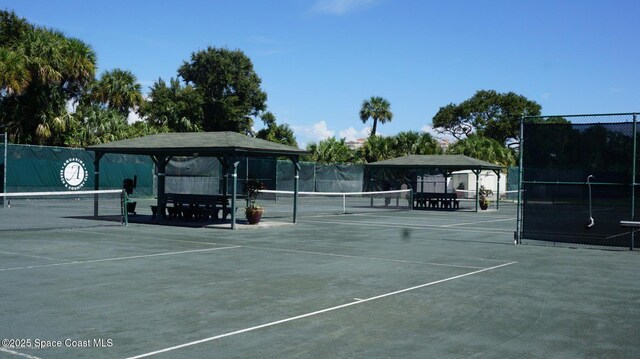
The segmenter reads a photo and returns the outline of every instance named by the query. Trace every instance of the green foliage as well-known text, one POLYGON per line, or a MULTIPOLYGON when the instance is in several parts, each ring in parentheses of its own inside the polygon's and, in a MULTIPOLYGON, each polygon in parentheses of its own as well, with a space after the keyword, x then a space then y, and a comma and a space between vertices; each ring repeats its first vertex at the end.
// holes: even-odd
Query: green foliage
POLYGON ((261 120, 265 123, 266 127, 257 132, 256 137, 261 139, 294 147, 298 147, 293 130, 292 130, 288 124, 277 125, 276 118, 274 114, 270 112, 266 112, 261 115, 261 120))
POLYGON ((420 133, 413 131, 399 132, 396 136, 385 137, 379 136, 372 136, 368 138, 359 152, 360 158, 365 162, 369 163, 403 156, 413 154, 419 155, 440 154, 443 152, 437 141, 427 132, 420 133))
POLYGON ((393 137, 374 136, 370 136, 365 142, 362 148, 359 149, 360 156, 364 162, 370 163, 388 159, 396 157, 393 149, 394 145, 393 137))
POLYGON ((480 90, 472 97, 457 105, 452 103, 441 108, 433 119, 433 126, 441 133, 449 134, 456 138, 461 139, 475 132, 504 144, 511 140, 510 145, 517 143, 519 136, 519 129, 520 119, 524 116, 535 116, 540 114, 541 106, 535 102, 513 92, 505 93, 499 93, 494 90, 480 90))
POLYGON ((257 132, 256 137, 269 141, 286 145, 294 147, 298 147, 293 130, 289 126, 288 124, 276 125, 278 124, 272 124, 266 128, 262 129, 257 132))
POLYGON ((67 38, 60 32, 34 26, 19 18, 12 12, 1 11, 0 16, 0 37, 3 41, 0 45, 0 59, 4 60, 0 68, 0 119, 15 143, 34 143, 60 145, 64 143, 65 133, 69 132, 74 123, 66 108, 69 101, 78 101, 88 84, 93 80, 96 68, 96 56, 90 46, 77 39, 67 38))
POLYGON ((393 147, 395 157, 399 157, 412 154, 419 155, 424 155, 441 154, 443 153, 442 149, 436 140, 429 133, 425 132, 420 133, 413 131, 399 132, 397 135, 392 137, 394 142, 393 147))
POLYGON ((144 103, 139 112, 151 126, 158 128, 165 128, 175 132, 198 132, 202 130, 203 114, 203 109, 204 101, 200 92, 190 85, 182 86, 179 80, 172 78, 168 87, 164 80, 160 79, 151 87, 150 100, 144 103))
POLYGON ((255 72, 251 60, 241 51, 210 47, 205 50, 193 53, 189 62, 185 62, 178 70, 178 74, 187 84, 192 85, 201 96, 203 101, 202 122, 198 124, 206 131, 232 131, 250 134, 253 121, 251 116, 256 116, 266 109, 267 94, 260 88, 261 80, 255 72))
POLYGON ((376 134, 378 121, 383 124, 392 120, 393 114, 390 109, 390 103, 385 99, 381 97, 377 97, 373 96, 370 99, 363 101, 359 115, 362 122, 365 123, 371 118, 373 119, 373 124, 371 132, 370 137, 374 137, 376 134))
POLYGON ((256 179, 251 179, 247 181, 244 187, 244 192, 247 199, 248 203, 247 209, 255 209, 262 207, 256 202, 259 191, 264 190, 266 187, 264 183, 256 179))
POLYGON ((116 110, 126 118, 131 110, 140 106, 144 102, 141 90, 141 86, 137 81, 136 77, 129 71, 117 69, 103 73, 101 77, 92 87, 90 96, 92 100, 105 104, 108 108, 116 110))
POLYGON ((446 154, 457 154, 464 155, 492 163, 499 164, 506 167, 515 165, 516 161, 516 157, 514 151, 506 147, 498 141, 476 134, 472 134, 466 138, 458 141, 449 147, 446 154))
POLYGON ((345 143, 345 138, 338 140, 333 137, 321 141, 317 144, 313 143, 307 145, 306 150, 310 155, 306 156, 302 160, 313 161, 320 163, 343 163, 352 162, 354 158, 354 153, 345 143))

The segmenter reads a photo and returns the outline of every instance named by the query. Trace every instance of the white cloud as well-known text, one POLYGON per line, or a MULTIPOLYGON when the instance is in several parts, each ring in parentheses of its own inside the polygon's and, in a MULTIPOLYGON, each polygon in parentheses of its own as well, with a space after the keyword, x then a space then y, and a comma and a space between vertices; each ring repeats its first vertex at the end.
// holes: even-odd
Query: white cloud
POLYGON ((313 8, 313 12, 335 15, 343 15, 349 12, 352 12, 375 4, 378 0, 318 0, 315 4, 313 8))
POLYGON ((316 123, 311 127, 310 132, 313 136, 321 140, 334 136, 335 132, 335 131, 328 129, 327 125, 325 121, 321 121, 317 123, 316 123))
POLYGON ((426 132, 432 135, 433 136, 435 136, 437 133, 434 129, 432 125, 430 124, 428 124, 423 126, 419 129, 423 132, 426 132))
POLYGON ((322 120, 310 126, 292 126, 297 140, 301 148, 305 148, 307 144, 312 142, 317 143, 322 140, 326 139, 335 135, 335 131, 328 128, 326 121, 322 120))
POLYGON ((339 137, 341 138, 345 138, 347 142, 348 141, 352 141, 356 140, 360 138, 365 138, 369 136, 371 129, 372 128, 367 126, 362 129, 358 131, 354 127, 350 127, 346 129, 339 131, 339 137))

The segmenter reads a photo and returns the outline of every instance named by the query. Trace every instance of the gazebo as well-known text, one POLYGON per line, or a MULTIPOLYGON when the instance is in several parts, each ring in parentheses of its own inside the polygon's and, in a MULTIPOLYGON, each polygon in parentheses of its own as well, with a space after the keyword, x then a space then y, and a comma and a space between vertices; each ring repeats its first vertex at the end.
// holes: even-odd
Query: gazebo
MULTIPOLYGON (((496 190, 498 200, 497 204, 499 207, 499 189, 501 172, 505 167, 463 155, 408 155, 406 156, 365 164, 365 167, 372 170, 391 168, 389 169, 415 170, 419 173, 424 173, 427 171, 439 171, 445 178, 445 184, 447 179, 454 171, 470 170, 475 174, 476 180, 476 206, 475 210, 478 211, 478 206, 479 176, 482 170, 490 170, 496 173, 498 179, 497 192, 496 190)), ((445 194, 447 189, 445 185, 445 194)))
MULTIPOLYGON (((150 156, 156 166, 157 184, 157 209, 163 213, 166 204, 165 183, 165 169, 172 157, 177 156, 210 157, 215 158, 220 162, 225 174, 224 179, 225 183, 223 191, 226 196, 228 176, 232 176, 231 213, 231 229, 236 229, 236 220, 237 168, 242 158, 251 157, 275 157, 280 156, 287 157, 291 160, 294 167, 294 189, 293 222, 296 223, 299 168, 299 156, 307 153, 306 151, 293 147, 251 137, 235 132, 192 132, 190 133, 164 133, 90 146, 86 150, 95 152, 94 164, 95 170, 95 190, 99 189, 100 160, 106 153, 114 153, 150 156)), ((98 207, 96 202, 93 214, 97 216, 98 207)))

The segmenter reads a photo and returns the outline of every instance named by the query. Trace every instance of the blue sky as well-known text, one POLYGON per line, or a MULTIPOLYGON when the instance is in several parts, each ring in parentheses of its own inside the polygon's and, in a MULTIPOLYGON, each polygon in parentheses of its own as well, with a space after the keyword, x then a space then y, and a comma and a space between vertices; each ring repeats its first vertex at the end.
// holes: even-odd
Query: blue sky
POLYGON ((393 122, 379 126, 378 132, 387 135, 409 130, 429 130, 431 120, 441 106, 463 101, 482 88, 504 92, 513 91, 541 104, 544 114, 606 113, 640 111, 640 49, 638 45, 640 1, 544 0, 475 1, 397 0, 248 0, 123 1, 51 0, 9 1, 0 0, 0 7, 11 10, 33 23, 60 30, 91 45, 97 53, 99 72, 116 68, 133 71, 145 91, 160 77, 166 80, 176 76, 177 69, 194 52, 212 46, 241 50, 250 57, 268 95, 268 109, 276 115, 278 122, 291 124, 301 145, 330 136, 354 138, 367 136, 367 127, 357 118, 362 101, 372 96, 382 96, 390 101, 394 115, 393 122))

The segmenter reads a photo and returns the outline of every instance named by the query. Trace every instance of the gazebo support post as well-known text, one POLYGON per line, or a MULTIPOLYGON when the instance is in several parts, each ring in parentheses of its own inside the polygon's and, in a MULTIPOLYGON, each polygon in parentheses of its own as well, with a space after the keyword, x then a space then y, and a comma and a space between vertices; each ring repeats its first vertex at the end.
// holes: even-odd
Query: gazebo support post
POLYGON ((300 168, 299 159, 296 155, 295 157, 291 157, 291 160, 294 166, 294 186, 293 209, 293 224, 297 223, 297 204, 299 188, 299 178, 300 168))
POLYGON ((479 182, 479 178, 481 171, 482 170, 473 170, 471 171, 475 174, 476 180, 476 195, 475 208, 475 212, 478 212, 479 204, 479 189, 480 185, 479 182))
POLYGON ((157 209, 158 221, 161 223, 166 210, 165 185, 166 184, 165 177, 166 166, 169 162, 171 160, 171 156, 151 156, 152 159, 156 166, 157 180, 157 204, 156 202, 157 209))
MULTIPOLYGON (((94 165, 94 190, 99 190, 100 186, 100 179, 99 175, 100 161, 104 154, 105 153, 99 152, 95 152, 94 165)), ((98 217, 99 213, 99 198, 98 194, 94 194, 94 217, 98 217)), ((126 207, 125 210, 126 212, 126 207)))
POLYGON ((501 171, 499 170, 493 170, 494 172, 497 176, 497 180, 496 197, 496 210, 499 210, 500 196, 500 187, 501 171))
POLYGON ((444 178, 444 192, 445 194, 448 193, 447 182, 447 180, 449 176, 449 172, 446 170, 442 170, 441 172, 444 178))
POLYGON ((231 204, 230 202, 231 208, 231 229, 235 231, 236 225, 236 212, 235 207, 236 209, 237 186, 237 171, 240 161, 234 161, 232 164, 233 169, 232 178, 233 183, 232 184, 232 191, 231 204))

